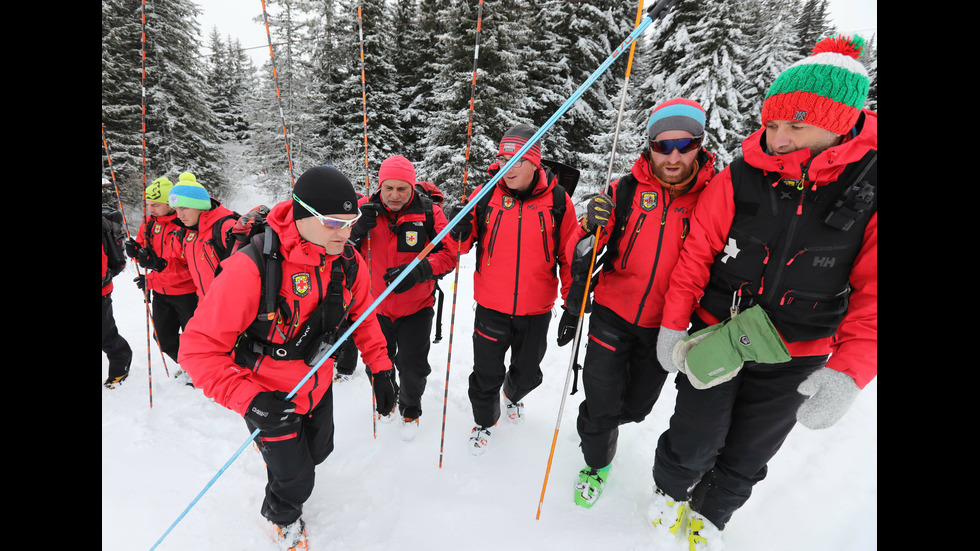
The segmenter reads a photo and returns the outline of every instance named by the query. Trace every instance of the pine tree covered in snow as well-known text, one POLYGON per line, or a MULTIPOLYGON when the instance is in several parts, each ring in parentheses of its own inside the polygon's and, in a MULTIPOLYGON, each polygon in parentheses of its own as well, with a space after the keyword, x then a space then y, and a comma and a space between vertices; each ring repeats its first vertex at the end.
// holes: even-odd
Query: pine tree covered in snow
POLYGON ((207 89, 204 65, 199 56, 198 48, 201 38, 197 22, 198 8, 190 0, 176 0, 169 2, 149 5, 147 16, 147 144, 150 178, 162 175, 177 176, 180 172, 189 171, 214 194, 220 195, 219 190, 226 178, 219 168, 220 155, 217 119, 206 100, 207 89))
POLYGON ((798 17, 797 12, 798 4, 785 0, 753 0, 745 3, 746 15, 744 31, 746 52, 745 77, 739 85, 739 89, 746 101, 745 108, 741 110, 744 116, 743 122, 745 131, 750 132, 757 127, 762 103, 769 88, 779 74, 799 59, 798 39, 792 31, 798 17))
POLYGON ((872 36, 867 40, 866 45, 859 59, 859 60, 867 69, 869 73, 870 84, 868 97, 866 107, 877 112, 877 52, 876 37, 872 36))
POLYGON ((829 36, 835 32, 834 26, 830 23, 829 0, 803 0, 799 10, 798 18, 795 25, 793 34, 799 59, 810 55, 813 47, 820 39, 829 36))
POLYGON ((111 158, 107 160, 104 147, 102 148, 103 162, 103 177, 109 178, 109 163, 110 159, 123 200, 130 204, 142 201, 141 170, 142 147, 141 142, 140 42, 141 28, 139 15, 130 4, 119 0, 102 0, 102 121, 111 158))
POLYGON ((254 85, 253 78, 255 70, 250 58, 242 50, 239 40, 228 37, 227 42, 223 41, 215 27, 209 35, 209 46, 211 53, 207 60, 207 82, 210 88, 207 98, 219 122, 219 132, 223 141, 234 141, 242 142, 248 138, 249 130, 247 107, 247 97, 254 85))

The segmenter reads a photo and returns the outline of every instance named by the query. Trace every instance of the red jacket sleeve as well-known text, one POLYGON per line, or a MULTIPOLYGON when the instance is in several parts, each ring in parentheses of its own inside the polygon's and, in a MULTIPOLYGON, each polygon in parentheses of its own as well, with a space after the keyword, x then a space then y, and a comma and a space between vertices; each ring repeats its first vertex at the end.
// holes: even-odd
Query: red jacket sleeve
MULTIPOLYGON (((456 268, 457 243, 448 233, 439 243, 443 246, 426 257, 429 262, 434 276, 441 276, 447 274, 456 268)), ((433 205, 433 217, 434 227, 437 233, 441 232, 448 224, 448 220, 441 208, 437 205, 433 205)))
POLYGON ((564 303, 572 283, 571 264, 574 258, 573 254, 575 245, 579 241, 581 228, 575 215, 575 207, 570 197, 565 193, 566 206, 559 232, 558 248, 556 252, 561 286, 560 295, 564 303))
POLYGON ((730 176, 730 170, 726 167, 721 173, 717 174, 701 193, 691 224, 691 229, 672 274, 666 296, 661 326, 672 330, 684 330, 688 328, 691 316, 702 296, 710 278, 710 269, 718 253, 724 248, 734 216, 734 193, 730 176))
POLYGON ((370 280, 366 263, 359 253, 355 253, 359 264, 358 275, 351 289, 353 300, 350 317, 351 323, 366 315, 363 322, 355 329, 352 335, 356 346, 360 352, 363 363, 371 369, 372 373, 376 373, 387 370, 393 367, 387 351, 387 343, 377 318, 373 310, 367 314, 367 309, 373 304, 375 300, 370 291, 370 280))
POLYGON ((229 256, 220 278, 216 278, 209 291, 200 302, 194 314, 181 335, 179 357, 179 363, 190 374, 195 386, 202 389, 205 395, 226 407, 244 415, 253 398, 259 393, 270 389, 253 384, 250 378, 251 372, 234 363, 231 354, 239 335, 250 325, 259 309, 261 279, 256 265, 246 254, 229 256))
POLYGON ((847 374, 852 377, 860 388, 864 388, 877 375, 877 214, 875 213, 866 227, 864 243, 854 262, 850 275, 851 294, 849 298, 848 310, 835 335, 832 346, 833 352, 827 366, 847 374))

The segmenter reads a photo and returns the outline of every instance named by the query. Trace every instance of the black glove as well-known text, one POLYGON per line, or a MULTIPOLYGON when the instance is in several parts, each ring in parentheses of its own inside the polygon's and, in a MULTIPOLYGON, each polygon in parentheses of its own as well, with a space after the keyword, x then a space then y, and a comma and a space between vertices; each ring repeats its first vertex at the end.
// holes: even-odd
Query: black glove
POLYGON ((567 310, 577 316, 582 309, 582 299, 585 297, 586 303, 584 313, 590 313, 592 309, 591 293, 592 289, 590 288, 589 296, 585 296, 585 287, 586 281, 575 278, 565 299, 565 306, 567 310))
POLYGON ((270 431, 286 425, 296 408, 296 404, 285 400, 287 393, 282 391, 268 391, 257 394, 250 404, 244 418, 253 426, 262 431, 270 431))
POLYGON ((131 258, 136 258, 139 253, 140 249, 139 244, 132 238, 128 238, 124 244, 126 255, 131 258))
MULTIPOLYGON (((470 209, 450 231, 450 235, 457 241, 464 241, 468 239, 472 233, 473 215, 473 209, 470 209)), ((450 220, 454 219, 463 209, 466 205, 462 204, 458 204, 452 208, 450 220)))
POLYGON ((373 389, 375 394, 376 406, 377 412, 381 415, 386 416, 393 412, 396 404, 396 398, 398 394, 399 388, 395 380, 395 370, 393 368, 373 374, 373 389))
POLYGON ((578 318, 577 314, 572 314, 569 310, 565 309, 559 323, 557 335, 557 343, 560 347, 564 346, 573 340, 578 324, 578 318))
MULTIPOLYGON (((432 279, 432 270, 431 266, 427 260, 422 260, 416 266, 393 290, 393 294, 400 294, 409 290, 416 284, 432 279)), ((388 269, 383 276, 386 286, 390 285, 401 273, 409 264, 404 264, 399 266, 388 269)))
POLYGON ((603 193, 600 193, 592 198, 588 204, 586 214, 581 221, 583 229, 588 233, 592 233, 599 227, 605 227, 608 222, 612 212, 615 208, 615 204, 609 196, 603 193))
POLYGON ((133 280, 136 284, 139 289, 141 290, 145 290, 146 281, 145 276, 144 274, 140 274, 133 280))
POLYGON ((147 248, 143 248, 138 251, 136 258, 138 263, 141 267, 157 271, 162 271, 167 265, 167 261, 156 254, 152 249, 147 248))
POLYGON ((377 203, 368 201, 359 207, 361 213, 360 217, 351 230, 351 240, 358 242, 368 235, 369 231, 377 226, 377 216, 382 212, 383 206, 377 203))

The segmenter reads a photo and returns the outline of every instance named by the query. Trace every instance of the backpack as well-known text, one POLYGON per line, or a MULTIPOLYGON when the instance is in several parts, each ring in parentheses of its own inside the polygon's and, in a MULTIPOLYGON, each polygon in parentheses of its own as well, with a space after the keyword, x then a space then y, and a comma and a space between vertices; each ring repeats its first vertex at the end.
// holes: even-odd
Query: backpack
POLYGON ((124 270, 127 260, 124 251, 123 242, 126 236, 122 224, 123 220, 122 213, 117 209, 110 207, 102 206, 102 245, 108 260, 107 265, 107 272, 102 281, 103 287, 109 284, 113 278, 124 270))
MULTIPOLYGON (((235 362, 248 369, 254 369, 261 355, 269 356, 277 360, 303 359, 309 367, 315 366, 348 326, 347 319, 352 302, 345 308, 343 304, 343 288, 351 289, 356 279, 358 267, 355 250, 351 244, 345 245, 343 253, 332 263, 330 280, 325 298, 311 315, 303 327, 296 332, 297 337, 285 343, 272 344, 265 341, 278 311, 284 319, 290 319, 292 314, 286 301, 279 293, 282 285, 282 257, 279 250, 280 240, 275 231, 262 218, 253 222, 249 243, 239 250, 255 263, 261 278, 261 293, 259 309, 255 320, 238 339, 235 348, 235 362)), ((343 348, 339 346, 332 356, 339 362, 343 348)))

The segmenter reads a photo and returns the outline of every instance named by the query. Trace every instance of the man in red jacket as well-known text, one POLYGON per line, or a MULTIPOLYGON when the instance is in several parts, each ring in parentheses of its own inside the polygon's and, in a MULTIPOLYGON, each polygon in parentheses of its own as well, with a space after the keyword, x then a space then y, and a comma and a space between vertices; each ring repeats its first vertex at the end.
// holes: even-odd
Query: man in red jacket
POLYGON ((249 431, 260 430, 256 441, 267 466, 268 482, 261 514, 277 526, 285 548, 297 546, 306 540, 301 508, 313 490, 315 466, 324 461, 333 449, 332 358, 323 361, 320 369, 305 381, 289 402, 285 399, 351 323, 365 317, 352 336, 365 364, 372 370, 378 412, 385 416, 394 409, 396 392, 392 367, 377 317, 365 312, 374 301, 369 290, 366 263, 347 241, 353 224, 359 216, 358 199, 349 180, 335 168, 324 166, 306 170, 293 187, 293 198, 273 206, 266 219, 270 230, 262 238, 278 240, 278 258, 264 255, 257 241, 229 257, 182 336, 180 361, 206 396, 243 416, 249 431), (266 285, 277 271, 282 278, 270 312, 264 313, 266 285))
POLYGON ((178 228, 174 223, 177 213, 167 202, 173 185, 165 176, 155 180, 145 190, 146 219, 140 227, 136 238, 127 241, 125 252, 147 271, 137 279, 138 288, 152 292, 152 315, 155 334, 161 350, 176 361, 178 357, 180 331, 184 328, 196 309, 198 297, 190 274, 184 262, 174 261, 175 233, 178 228))
POLYGON ((714 549, 728 520, 748 500, 754 485, 766 476, 768 463, 798 421, 811 429, 828 427, 838 420, 877 372, 877 242, 876 189, 877 113, 862 109, 869 89, 868 73, 856 60, 865 42, 858 37, 834 37, 818 42, 813 55, 791 66, 776 79, 764 101, 761 116, 762 128, 743 141, 743 155, 717 175, 703 192, 686 243, 670 281, 657 346, 658 357, 665 368, 686 371, 677 377, 677 399, 670 425, 658 443, 654 468, 655 493, 649 511, 651 522, 664 532, 687 535, 692 549, 714 549), (741 331, 744 320, 756 317, 761 311, 777 332, 761 340, 741 331), (753 360, 760 346, 782 350, 788 361, 772 362, 753 360), (693 332, 718 323, 695 344, 685 341, 689 322, 693 332), (712 339, 712 331, 726 338, 712 339))
POLYGON ((195 176, 188 172, 183 172, 169 194, 169 203, 176 211, 176 224, 179 228, 177 232, 176 258, 186 266, 190 273, 199 298, 203 297, 208 291, 218 269, 219 263, 231 253, 230 231, 238 219, 234 212, 212 199, 204 186, 197 182, 195 176))
MULTIPOLYGON (((370 265, 374 294, 380 294, 448 223, 443 211, 417 184, 415 168, 407 158, 396 154, 382 162, 378 176, 380 190, 369 198, 362 198, 360 207, 362 215, 352 231, 351 240, 359 245, 363 254, 370 246, 370 265)), ((434 279, 450 272, 455 268, 456 246, 453 240, 444 240, 421 261, 377 308, 376 313, 387 342, 388 353, 399 374, 399 411, 403 419, 402 438, 411 441, 417 432, 422 409, 421 400, 431 368, 427 358, 430 347, 430 337, 434 313, 434 279)))
MULTIPOLYGON (((565 252, 578 232, 573 203, 552 174, 541 167, 541 148, 536 142, 497 183, 495 188, 450 231, 465 254, 475 242, 477 248, 476 271, 474 278, 474 297, 477 303, 474 324, 474 368, 469 380, 469 396, 476 425, 471 431, 470 442, 472 454, 483 454, 501 411, 501 393, 509 422, 524 423, 522 399, 543 381, 540 365, 547 348, 547 335, 552 310, 559 295, 559 274, 561 281, 560 295, 563 300, 571 284, 570 261, 565 252), (503 362, 508 349, 511 355, 509 369, 503 362)), ((498 155, 490 170, 493 175, 517 153, 536 132, 531 126, 520 124, 507 131, 499 144, 498 155)))
POLYGON ((705 111, 697 102, 679 97, 654 107, 648 123, 648 144, 628 175, 610 184, 605 192, 593 197, 582 220, 578 250, 574 263, 575 281, 567 299, 572 311, 565 311, 559 330, 559 346, 573 340, 597 228, 602 228, 596 247, 607 250, 595 288, 583 373, 585 400, 581 402, 577 425, 586 466, 579 474, 574 493, 576 504, 589 508, 599 498, 616 452, 619 424, 642 421, 656 403, 667 374, 657 360, 655 345, 669 279, 690 228, 690 222, 702 191, 715 173, 712 155, 701 146, 704 137, 705 111))

